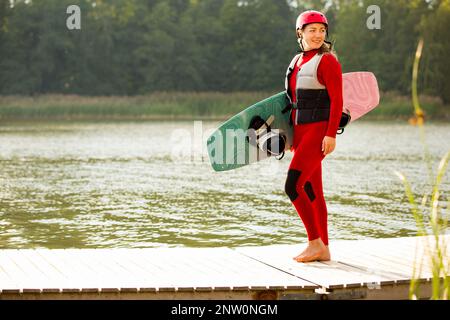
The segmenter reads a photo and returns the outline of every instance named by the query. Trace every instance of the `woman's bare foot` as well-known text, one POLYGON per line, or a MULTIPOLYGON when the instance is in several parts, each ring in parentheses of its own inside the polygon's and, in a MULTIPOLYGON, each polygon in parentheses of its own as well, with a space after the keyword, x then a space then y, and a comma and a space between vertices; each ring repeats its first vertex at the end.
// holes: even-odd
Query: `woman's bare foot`
POLYGON ((325 245, 320 238, 319 238, 309 242, 308 247, 299 255, 293 258, 295 260, 298 262, 324 261, 329 261, 330 259, 330 252, 328 246, 325 246, 325 245))
POLYGON ((303 249, 303 252, 298 255, 292 259, 295 259, 293 260, 301 259, 305 254, 307 250, 307 249, 306 247, 304 251, 303 249))

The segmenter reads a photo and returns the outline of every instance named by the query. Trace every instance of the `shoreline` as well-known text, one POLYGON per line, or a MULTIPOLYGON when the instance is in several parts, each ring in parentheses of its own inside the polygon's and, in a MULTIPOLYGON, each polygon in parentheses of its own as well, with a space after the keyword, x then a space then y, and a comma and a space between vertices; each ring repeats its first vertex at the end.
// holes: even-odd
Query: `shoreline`
MULTIPOLYGON (((277 92, 235 92, 231 93, 211 92, 184 92, 180 93, 157 92, 138 96, 86 96, 55 94, 50 94, 35 96, 0 96, 0 122, 10 121, 196 121, 224 121, 257 102, 271 96, 277 92)), ((409 96, 402 96, 392 92, 380 93, 381 97, 379 106, 365 115, 363 121, 407 121, 414 116, 414 109, 409 96)), ((438 98, 424 95, 419 98, 424 113, 426 122, 450 122, 450 106, 442 103, 438 98)))

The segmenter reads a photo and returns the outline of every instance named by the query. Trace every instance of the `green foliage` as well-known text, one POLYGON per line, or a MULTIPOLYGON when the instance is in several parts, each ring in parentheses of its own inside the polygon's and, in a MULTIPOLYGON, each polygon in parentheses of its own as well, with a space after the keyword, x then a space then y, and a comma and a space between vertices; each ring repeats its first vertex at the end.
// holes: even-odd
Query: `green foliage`
POLYGON ((450 66, 445 60, 450 48, 450 42, 445 35, 450 26, 450 0, 431 1, 421 0, 347 0, 343 1, 311 0, 306 1, 288 0, 126 0, 81 0, 77 2, 81 9, 81 30, 66 29, 66 8, 74 2, 67 0, 12 1, 0 0, 0 94, 22 94, 29 95, 54 93, 92 95, 133 95, 159 91, 278 91, 283 89, 285 68, 297 49, 294 27, 297 14, 307 8, 326 11, 330 26, 330 38, 335 41, 335 47, 344 71, 369 70, 376 74, 382 91, 394 90, 403 95, 410 95, 410 73, 415 45, 420 35, 426 43, 419 85, 421 92, 440 97, 447 105, 450 100, 450 66), (381 10, 381 30, 369 30, 366 26, 367 6, 377 4, 381 10))
POLYGON ((396 90, 406 94, 410 89, 410 73, 415 45, 418 38, 418 24, 425 9, 425 1, 420 2, 420 7, 413 6, 414 1, 404 0, 391 1, 385 0, 361 1, 361 5, 355 5, 355 1, 342 4, 338 13, 337 50, 341 57, 344 71, 370 70, 376 74, 381 90, 396 90), (369 5, 378 5, 381 11, 381 29, 369 30, 366 25, 367 14, 366 10, 369 5))
POLYGON ((441 97, 445 103, 450 102, 450 83, 449 79, 450 71, 450 64, 446 61, 446 57, 450 51, 450 41, 447 33, 450 28, 450 0, 442 0, 437 7, 431 14, 424 16, 421 24, 421 28, 425 44, 423 59, 423 67, 420 69, 423 76, 420 83, 423 91, 441 97))

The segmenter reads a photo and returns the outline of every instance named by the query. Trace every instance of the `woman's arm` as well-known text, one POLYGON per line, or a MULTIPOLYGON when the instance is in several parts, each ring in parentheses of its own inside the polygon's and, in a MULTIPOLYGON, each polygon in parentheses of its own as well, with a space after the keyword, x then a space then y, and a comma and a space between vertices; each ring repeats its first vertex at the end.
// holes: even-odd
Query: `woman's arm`
POLYGON ((324 54, 318 68, 317 74, 319 82, 326 86, 331 103, 330 106, 330 115, 326 135, 335 139, 339 124, 342 115, 343 107, 342 71, 341 65, 333 54, 324 54))

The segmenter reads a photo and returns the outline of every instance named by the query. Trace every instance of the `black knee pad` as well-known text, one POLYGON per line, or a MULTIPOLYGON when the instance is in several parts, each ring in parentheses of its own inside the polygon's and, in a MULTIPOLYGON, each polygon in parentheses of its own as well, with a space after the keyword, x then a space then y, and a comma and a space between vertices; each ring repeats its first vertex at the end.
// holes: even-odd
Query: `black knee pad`
POLYGON ((316 197, 313 190, 312 185, 308 180, 305 184, 304 188, 305 192, 312 203, 314 201, 316 197))
POLYGON ((296 188, 297 183, 299 178, 301 174, 301 171, 291 169, 291 170, 288 171, 287 177, 285 185, 285 191, 288 196, 292 202, 296 200, 298 196, 298 194, 296 188))

